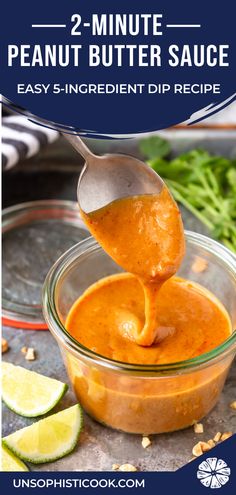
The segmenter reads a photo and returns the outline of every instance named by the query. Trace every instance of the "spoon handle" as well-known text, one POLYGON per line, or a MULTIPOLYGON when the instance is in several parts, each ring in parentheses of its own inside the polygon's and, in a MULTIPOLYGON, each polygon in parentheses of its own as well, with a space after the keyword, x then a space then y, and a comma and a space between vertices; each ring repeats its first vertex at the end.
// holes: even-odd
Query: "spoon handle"
POLYGON ((78 135, 75 135, 66 133, 62 133, 62 134, 70 143, 74 148, 75 150, 79 152, 79 153, 86 161, 90 158, 95 156, 94 155, 85 144, 78 135))

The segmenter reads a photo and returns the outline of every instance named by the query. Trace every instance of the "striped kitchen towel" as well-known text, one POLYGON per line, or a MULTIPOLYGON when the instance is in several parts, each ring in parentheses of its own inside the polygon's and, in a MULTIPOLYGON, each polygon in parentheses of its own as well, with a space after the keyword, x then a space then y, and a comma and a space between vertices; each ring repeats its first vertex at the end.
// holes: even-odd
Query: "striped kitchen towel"
POLYGON ((56 140, 59 135, 58 132, 36 124, 30 121, 25 116, 17 116, 7 116, 2 118, 2 130, 1 128, 2 140, 1 146, 2 154, 2 169, 7 170, 11 168, 21 160, 29 158, 38 153, 41 148, 42 147, 56 140))

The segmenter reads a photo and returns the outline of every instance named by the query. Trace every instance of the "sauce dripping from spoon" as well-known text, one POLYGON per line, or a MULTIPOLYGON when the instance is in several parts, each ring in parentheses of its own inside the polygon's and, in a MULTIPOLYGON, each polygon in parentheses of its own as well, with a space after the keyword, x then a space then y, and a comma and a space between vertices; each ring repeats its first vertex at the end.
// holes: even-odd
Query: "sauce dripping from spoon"
POLYGON ((185 253, 185 243, 183 226, 179 209, 165 185, 159 194, 147 194, 127 197, 113 201, 106 206, 87 214, 81 210, 81 214, 91 233, 110 256, 125 270, 137 276, 143 287, 145 299, 145 322, 140 322, 127 326, 124 320, 124 330, 125 336, 133 340, 138 344, 144 346, 150 346, 166 337, 174 329, 164 328, 158 325, 158 293, 165 281, 177 272, 185 253))

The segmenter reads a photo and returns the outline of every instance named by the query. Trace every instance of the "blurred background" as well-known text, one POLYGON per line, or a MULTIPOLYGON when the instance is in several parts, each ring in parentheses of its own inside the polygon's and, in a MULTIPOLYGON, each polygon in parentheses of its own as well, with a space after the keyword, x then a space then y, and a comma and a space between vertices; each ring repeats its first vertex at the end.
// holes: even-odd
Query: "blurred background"
MULTIPOLYGON (((182 205, 186 228, 209 234, 225 243, 231 248, 231 241, 227 244, 227 234, 222 231, 230 216, 229 237, 231 237, 231 223, 236 223, 236 206, 232 196, 236 197, 236 101, 217 114, 196 125, 188 126, 184 123, 178 126, 132 139, 124 139, 104 140, 88 139, 87 143, 94 152, 100 154, 116 152, 126 153, 146 160, 166 180, 173 181, 168 183, 176 199, 182 205), (204 180, 218 197, 212 202, 221 202, 220 211, 216 210, 214 216, 210 218, 211 225, 215 222, 211 230, 208 219, 203 219, 202 208, 208 217, 210 212, 205 212, 205 206, 208 198, 204 180), (196 203, 196 198, 203 194, 203 206, 196 203), (227 215, 221 219, 223 200, 227 215), (198 188, 195 192, 189 188, 191 181, 198 188), (199 169, 204 172, 199 179, 195 173, 199 174, 199 169), (171 163, 175 159, 179 159, 178 163, 171 163), (194 171, 194 176, 190 173, 190 169, 194 171)), ((23 116, 14 114, 3 108, 2 129, 3 190, 2 199, 4 208, 20 203, 38 200, 70 200, 76 202, 77 198, 76 193, 78 178, 83 165, 83 160, 58 132, 35 124, 23 116)), ((236 252, 236 233, 233 231, 233 243, 236 252)))
MULTIPOLYGON (((3 208, 19 202, 40 199, 60 198, 76 200, 76 183, 83 161, 69 145, 57 132, 49 131, 50 135, 42 136, 38 147, 28 141, 24 131, 28 132, 29 121, 25 118, 9 112, 3 106, 3 120, 2 153, 4 153, 4 143, 8 141, 7 152, 10 157, 10 164, 4 166, 3 159, 3 208), (7 121, 9 118, 13 120, 9 129, 7 121), (17 140, 22 144, 15 150, 17 140), (21 120, 20 124, 16 122, 19 118, 21 120)), ((236 157, 236 101, 217 114, 205 120, 201 123, 190 127, 184 124, 156 133, 171 141, 171 156, 196 147, 205 149, 215 154, 221 154, 232 158, 236 157)), ((100 154, 112 151, 126 152, 140 157, 139 139, 115 140, 97 140, 89 139, 89 146, 100 154)), ((43 134, 45 129, 39 126, 34 127, 43 134)))

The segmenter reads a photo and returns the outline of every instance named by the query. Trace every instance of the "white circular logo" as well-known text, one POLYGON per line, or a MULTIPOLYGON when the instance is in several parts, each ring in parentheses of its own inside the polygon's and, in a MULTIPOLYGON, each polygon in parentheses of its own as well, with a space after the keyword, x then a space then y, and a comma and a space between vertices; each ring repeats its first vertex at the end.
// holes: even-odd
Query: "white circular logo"
POLYGON ((205 459, 198 467, 197 477, 202 484, 206 487, 213 489, 220 488, 228 482, 231 472, 230 468, 227 465, 224 460, 215 457, 205 459))

